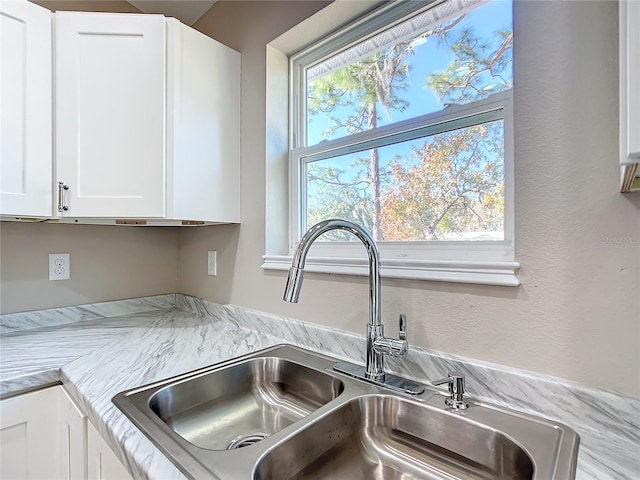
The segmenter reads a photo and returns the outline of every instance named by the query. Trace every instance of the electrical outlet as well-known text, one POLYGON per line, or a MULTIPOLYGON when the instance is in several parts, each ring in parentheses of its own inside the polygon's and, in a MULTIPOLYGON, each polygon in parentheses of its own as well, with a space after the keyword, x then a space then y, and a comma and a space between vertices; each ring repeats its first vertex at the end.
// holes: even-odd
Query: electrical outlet
POLYGON ((217 274, 217 251, 208 251, 208 261, 207 265, 208 273, 209 276, 216 276, 217 274))
POLYGON ((55 253, 53 254, 49 254, 49 280, 55 281, 58 280, 65 280, 70 279, 70 253, 55 253))

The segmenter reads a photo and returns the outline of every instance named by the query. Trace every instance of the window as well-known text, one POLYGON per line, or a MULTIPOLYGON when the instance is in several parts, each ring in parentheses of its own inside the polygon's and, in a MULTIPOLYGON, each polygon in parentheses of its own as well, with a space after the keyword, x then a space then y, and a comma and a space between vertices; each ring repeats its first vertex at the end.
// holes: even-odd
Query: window
MULTIPOLYGON (((384 276, 516 285, 513 239, 512 3, 505 0, 448 0, 429 4, 414 2, 391 2, 290 58, 291 86, 290 217, 290 254, 306 229, 320 220, 339 217, 367 226, 380 246, 384 276)), ((358 242, 342 231, 326 233, 311 251, 324 271, 348 272, 348 265, 357 266, 364 252, 358 242)))

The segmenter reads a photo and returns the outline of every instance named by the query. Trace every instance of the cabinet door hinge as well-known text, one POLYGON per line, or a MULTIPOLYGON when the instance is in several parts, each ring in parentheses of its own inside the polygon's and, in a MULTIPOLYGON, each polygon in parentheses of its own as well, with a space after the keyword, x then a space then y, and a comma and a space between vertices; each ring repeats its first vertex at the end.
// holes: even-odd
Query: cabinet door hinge
POLYGON ((142 220, 126 219, 127 220, 121 219, 116 219, 115 222, 116 225, 146 225, 147 221, 146 220, 142 220))

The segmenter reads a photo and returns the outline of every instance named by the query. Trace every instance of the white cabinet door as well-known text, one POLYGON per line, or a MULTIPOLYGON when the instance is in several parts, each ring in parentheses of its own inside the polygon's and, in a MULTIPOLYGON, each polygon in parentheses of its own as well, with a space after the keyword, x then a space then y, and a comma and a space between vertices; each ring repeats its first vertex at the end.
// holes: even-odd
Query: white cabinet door
POLYGON ((87 480, 87 418, 82 412, 74 403, 62 387, 58 387, 60 391, 60 445, 61 449, 60 456, 61 469, 60 474, 60 478, 64 480, 87 480))
POLYGON ((52 52, 51 33, 51 11, 24 0, 3 0, 0 4, 0 200, 0 215, 50 217, 52 212, 52 98, 51 75, 52 52))
POLYGON ((49 480, 128 480, 132 478, 93 426, 88 422, 86 417, 74 404, 62 387, 53 387, 0 401, 0 480, 32 480, 36 479, 49 480))
POLYGON ((43 479, 50 480, 57 477, 56 472, 60 472, 60 451, 59 418, 60 392, 59 388, 51 388, 18 396, 0 401, 0 478, 14 480, 31 479, 43 479))
POLYGON ((125 469, 95 428, 88 422, 87 435, 88 447, 87 451, 88 465, 88 480, 128 480, 132 478, 126 469, 125 469))
POLYGON ((157 218, 165 216, 165 18, 159 15, 105 14, 59 12, 55 14, 56 90, 56 181, 67 185, 65 204, 69 209, 61 215, 72 217, 157 218))
POLYGON ((169 210, 168 218, 189 219, 217 222, 240 222, 240 83, 241 55, 235 51, 170 17, 167 21, 168 32, 167 47, 168 67, 167 142, 169 210))

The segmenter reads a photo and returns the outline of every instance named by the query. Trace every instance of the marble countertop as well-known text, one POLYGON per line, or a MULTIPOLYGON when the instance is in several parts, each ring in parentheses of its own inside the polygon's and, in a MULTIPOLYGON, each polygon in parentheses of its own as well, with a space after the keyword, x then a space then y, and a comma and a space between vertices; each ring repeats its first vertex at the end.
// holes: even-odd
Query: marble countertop
POLYGON ((60 369, 105 346, 140 329, 144 329, 157 318, 163 315, 164 310, 147 313, 104 319, 100 319, 21 331, 2 335, 0 343, 0 398, 11 396, 47 386, 60 383, 60 369))
MULTIPOLYGON (((178 300, 178 308, 166 308, 111 318, 99 318, 65 324, 7 333, 0 337, 0 395, 5 397, 60 382, 135 478, 172 480, 185 478, 175 467, 111 402, 112 397, 121 391, 219 362, 280 343, 291 343, 340 358, 360 362, 353 345, 365 344, 359 336, 330 330, 293 321, 281 322, 275 317, 260 318, 252 312, 234 307, 217 306, 184 297, 178 300)), ((599 436, 594 429, 581 429, 570 422, 566 422, 579 432, 581 440, 577 479, 640 479, 640 444, 636 439, 635 423, 629 431, 611 433, 604 428, 599 436)), ((638 413, 638 405, 634 402, 631 407, 621 413, 623 424, 638 413)), ((452 365, 452 358, 440 357, 445 365, 452 365)), ((409 363, 400 366, 411 370, 415 365, 409 363)), ((437 370, 445 368, 434 360, 437 370)), ((432 378, 432 372, 426 372, 426 378, 432 378)))
POLYGON ((171 308, 113 318, 105 318, 14 332, 3 335, 0 340, 0 395, 7 397, 62 382, 66 390, 112 448, 114 452, 135 478, 144 478, 169 480, 185 478, 163 454, 123 416, 111 402, 111 398, 120 391, 225 360, 282 342, 271 336, 263 336, 229 322, 212 323, 199 315, 171 308))

